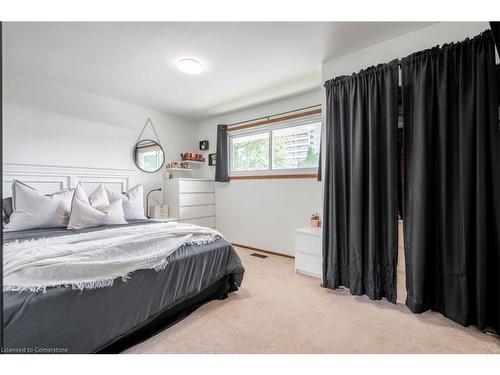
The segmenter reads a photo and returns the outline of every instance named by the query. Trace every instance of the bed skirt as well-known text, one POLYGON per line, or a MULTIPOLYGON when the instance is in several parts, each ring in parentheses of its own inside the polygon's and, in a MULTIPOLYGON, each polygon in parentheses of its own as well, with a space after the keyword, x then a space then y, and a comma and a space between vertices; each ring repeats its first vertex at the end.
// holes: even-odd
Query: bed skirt
POLYGON ((217 299, 222 300, 228 298, 228 294, 239 289, 234 282, 233 274, 229 274, 222 278, 196 295, 178 304, 168 308, 152 317, 141 325, 133 329, 129 333, 117 338, 103 347, 98 349, 95 353, 102 354, 116 354, 120 353, 128 348, 140 343, 170 327, 187 317, 203 305, 213 300, 217 299))

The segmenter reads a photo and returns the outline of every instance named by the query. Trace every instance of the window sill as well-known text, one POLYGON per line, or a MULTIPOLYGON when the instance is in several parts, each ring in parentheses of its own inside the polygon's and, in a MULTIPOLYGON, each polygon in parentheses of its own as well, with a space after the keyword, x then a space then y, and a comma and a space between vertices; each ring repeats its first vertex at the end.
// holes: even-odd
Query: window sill
POLYGON ((299 174, 278 174, 256 175, 244 175, 230 176, 229 179, 232 180, 240 180, 261 179, 316 179, 319 175, 316 173, 311 173, 309 174, 303 173, 299 174))

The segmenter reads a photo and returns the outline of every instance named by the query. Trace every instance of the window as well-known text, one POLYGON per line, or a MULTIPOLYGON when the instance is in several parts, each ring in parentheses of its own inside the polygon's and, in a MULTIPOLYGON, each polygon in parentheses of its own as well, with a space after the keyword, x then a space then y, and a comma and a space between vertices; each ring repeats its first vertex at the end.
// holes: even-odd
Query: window
POLYGON ((238 172, 241 171, 246 171, 267 170, 269 167, 269 137, 267 133, 259 133, 250 135, 234 136, 231 149, 232 151, 232 155, 231 159, 232 163, 232 171, 238 172))
POLYGON ((308 174, 317 172, 321 134, 321 114, 317 114, 296 118, 291 120, 238 130, 229 132, 229 159, 230 176, 277 175, 284 175, 288 173, 298 174, 302 173, 308 174))

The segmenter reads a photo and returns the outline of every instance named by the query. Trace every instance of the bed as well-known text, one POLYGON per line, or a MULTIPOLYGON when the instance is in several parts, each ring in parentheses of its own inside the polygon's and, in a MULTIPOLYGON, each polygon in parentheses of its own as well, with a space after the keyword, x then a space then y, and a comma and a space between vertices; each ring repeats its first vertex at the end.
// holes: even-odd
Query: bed
MULTIPOLYGON (((45 353, 81 353, 118 352, 169 326, 207 301, 226 298, 229 293, 237 290, 243 279, 244 269, 236 252, 227 241, 220 239, 212 243, 201 245, 185 245, 168 257, 169 264, 163 271, 137 270, 127 282, 119 280, 109 287, 92 290, 74 290, 70 288, 48 288, 45 293, 4 292, 4 334, 6 351, 45 353)), ((4 242, 67 235, 67 229, 41 229, 4 233, 4 242)), ((76 233, 106 230, 106 226, 71 232, 76 233)), ((127 224, 131 226, 148 225, 149 221, 138 221, 127 224)))
MULTIPOLYGON (((69 287, 50 287, 41 292, 23 291, 4 291, 4 353, 117 353, 145 339, 177 322, 203 304, 215 299, 224 299, 241 286, 244 270, 238 255, 230 244, 221 237, 209 243, 193 244, 186 243, 168 256, 166 266, 161 269, 139 269, 133 272, 128 280, 117 279, 109 286, 92 289, 75 290, 69 287)), ((103 182, 125 192, 132 183, 132 174, 117 170, 85 169, 8 165, 4 174, 4 190, 9 194, 11 179, 21 178, 41 190, 51 191, 58 189, 71 187, 78 183, 85 183, 92 187, 103 182)), ((4 232, 4 244, 45 238, 49 240, 98 232, 107 236, 107 232, 124 228, 144 232, 151 229, 157 222, 149 220, 136 220, 122 225, 107 225, 75 230, 59 228, 4 232)))

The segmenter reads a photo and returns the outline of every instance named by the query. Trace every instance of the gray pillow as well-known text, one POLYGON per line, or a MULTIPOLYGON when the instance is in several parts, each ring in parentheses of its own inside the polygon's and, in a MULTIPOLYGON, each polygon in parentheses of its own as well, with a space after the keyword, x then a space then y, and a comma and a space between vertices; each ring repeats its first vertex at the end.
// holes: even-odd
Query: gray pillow
POLYGON ((2 203, 2 214, 3 222, 4 224, 8 223, 11 215, 13 211, 12 198, 13 197, 9 197, 7 198, 3 198, 2 203))

